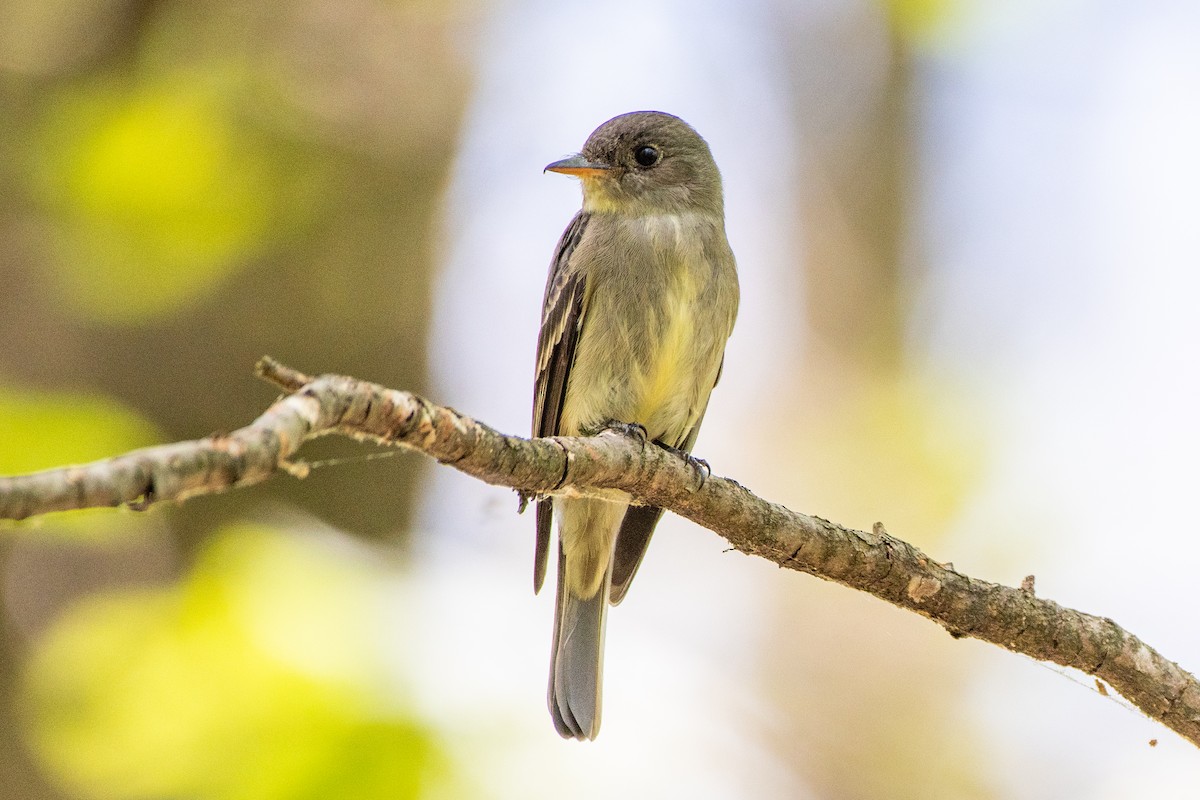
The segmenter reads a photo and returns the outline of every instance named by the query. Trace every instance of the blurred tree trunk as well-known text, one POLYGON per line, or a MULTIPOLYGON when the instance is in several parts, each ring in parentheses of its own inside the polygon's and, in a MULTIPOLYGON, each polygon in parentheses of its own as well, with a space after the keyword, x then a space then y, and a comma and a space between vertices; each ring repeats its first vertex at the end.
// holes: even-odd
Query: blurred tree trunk
MULTIPOLYGON (((800 126, 807 142, 803 234, 807 350, 795 384, 796 405, 785 425, 793 433, 788 452, 802 454, 795 469, 807 502, 836 518, 867 527, 885 512, 890 529, 937 531, 945 523, 945 509, 929 486, 939 482, 940 467, 912 460, 904 430, 931 424, 920 408, 906 405, 902 388, 914 378, 906 372, 905 345, 912 275, 905 272, 915 165, 912 120, 914 57, 912 47, 877 7, 867 5, 824 17, 824 24, 798 32, 796 43, 800 126)), ((767 682, 793 730, 777 738, 784 763, 796 764, 801 780, 823 798, 985 796, 968 756, 970 738, 951 722, 957 706, 955 688, 966 676, 965 656, 940 649, 937 634, 827 583, 796 582, 780 589, 779 620, 807 620, 799 636, 773 641, 767 682)))

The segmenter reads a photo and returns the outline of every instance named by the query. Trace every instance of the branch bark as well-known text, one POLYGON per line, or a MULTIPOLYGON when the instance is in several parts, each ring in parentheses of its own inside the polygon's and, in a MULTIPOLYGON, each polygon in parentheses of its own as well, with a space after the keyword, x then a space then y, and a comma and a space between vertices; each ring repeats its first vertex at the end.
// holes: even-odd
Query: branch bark
POLYGON ((488 483, 532 494, 593 494, 605 489, 621 489, 641 502, 666 508, 723 536, 736 550, 866 592, 938 623, 954 637, 973 637, 1037 659, 1073 668, 1104 681, 1149 716, 1200 747, 1200 686, 1194 677, 1109 619, 1083 613, 1035 596, 1031 579, 1017 589, 972 578, 932 559, 913 546, 889 535, 880 524, 871 532, 853 530, 761 499, 731 479, 702 475, 678 456, 611 430, 592 437, 523 438, 504 435, 452 409, 435 405, 415 395, 342 376, 309 377, 265 357, 257 366, 258 375, 289 391, 250 425, 230 433, 144 449, 89 464, 0 479, 0 519, 18 519, 60 510, 125 505, 140 510, 155 502, 176 501, 262 482, 281 470, 303 478, 306 468, 292 459, 305 441, 322 435, 337 434, 418 451, 488 483))

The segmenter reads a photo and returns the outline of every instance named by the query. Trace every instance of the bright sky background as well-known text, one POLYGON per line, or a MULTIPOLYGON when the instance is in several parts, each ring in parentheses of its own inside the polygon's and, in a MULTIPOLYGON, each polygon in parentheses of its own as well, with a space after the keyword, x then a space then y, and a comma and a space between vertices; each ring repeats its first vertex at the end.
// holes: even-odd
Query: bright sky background
MULTIPOLYGON (((1194 221, 1200 173, 1200 5, 1162 1, 1141 3, 968 3, 959 28, 917 56, 915 127, 919 152, 911 290, 918 298, 910 339, 912 362, 973 398, 989 443, 983 479, 936 553, 969 573, 1011 584, 1034 572, 1043 596, 1116 619, 1185 665, 1200 664, 1195 622, 1197 452, 1199 448, 1200 228, 1194 221)), ((726 179, 729 234, 740 265, 744 305, 698 449, 718 470, 754 488, 768 484, 773 455, 739 437, 739 425, 764 408, 786 416, 786 382, 770 365, 799 358, 805 329, 794 304, 800 282, 796 222, 807 176, 788 88, 798 80, 781 54, 803 15, 865 12, 851 3, 810 3, 789 13, 770 2, 614 2, 598 17, 589 3, 516 0, 502 5, 464 47, 477 54, 479 77, 444 210, 445 251, 431 356, 438 396, 507 431, 527 429, 538 309, 552 244, 578 206, 578 186, 540 167, 579 148, 590 130, 617 113, 651 107, 684 116, 709 140, 726 179)), ((465 721, 449 737, 472 747, 471 712, 480 704, 501 704, 516 733, 478 769, 501 797, 608 797, 637 785, 639 795, 801 797, 807 794, 757 737, 774 729, 770 700, 753 689, 773 633, 756 623, 776 581, 809 581, 723 554, 720 540, 676 519, 666 519, 631 600, 609 616, 604 729, 586 748, 557 740, 543 706, 553 596, 531 595, 532 518, 514 516, 515 497, 439 469, 418 529, 428 532, 421 592, 440 614, 425 646, 445 648, 423 698, 433 716, 465 721)), ((1192 797, 1197 773, 1194 750, 1167 732, 1042 666, 1010 654, 987 653, 960 702, 986 737, 988 782, 1010 798, 1192 797)))

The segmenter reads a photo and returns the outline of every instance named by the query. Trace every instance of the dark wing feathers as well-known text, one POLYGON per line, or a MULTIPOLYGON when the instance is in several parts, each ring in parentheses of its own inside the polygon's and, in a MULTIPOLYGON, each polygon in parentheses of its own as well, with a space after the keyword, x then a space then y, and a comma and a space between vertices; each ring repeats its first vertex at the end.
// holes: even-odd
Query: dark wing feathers
MULTIPOLYGON (((589 215, 580 211, 561 236, 547 282, 538 344, 532 434, 537 437, 556 435, 559 431, 562 409, 583 315, 585 277, 579 269, 570 269, 570 258, 582 239, 589 215)), ((549 552, 552 516, 552 501, 547 499, 538 501, 536 508, 535 592, 539 591, 544 582, 549 552)))
POLYGON ((663 508, 651 506, 629 506, 625 513, 617 537, 613 556, 612 579, 609 596, 609 600, 612 605, 617 605, 623 600, 646 552, 652 533, 663 513, 663 508))

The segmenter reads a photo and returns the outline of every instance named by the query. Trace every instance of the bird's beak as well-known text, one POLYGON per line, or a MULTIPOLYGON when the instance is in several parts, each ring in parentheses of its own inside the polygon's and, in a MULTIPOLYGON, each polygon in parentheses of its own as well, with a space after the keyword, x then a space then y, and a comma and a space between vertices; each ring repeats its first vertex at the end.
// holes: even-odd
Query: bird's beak
POLYGON ((548 164, 543 170, 582 177, 594 177, 606 173, 611 167, 607 164, 589 161, 581 154, 548 164))

